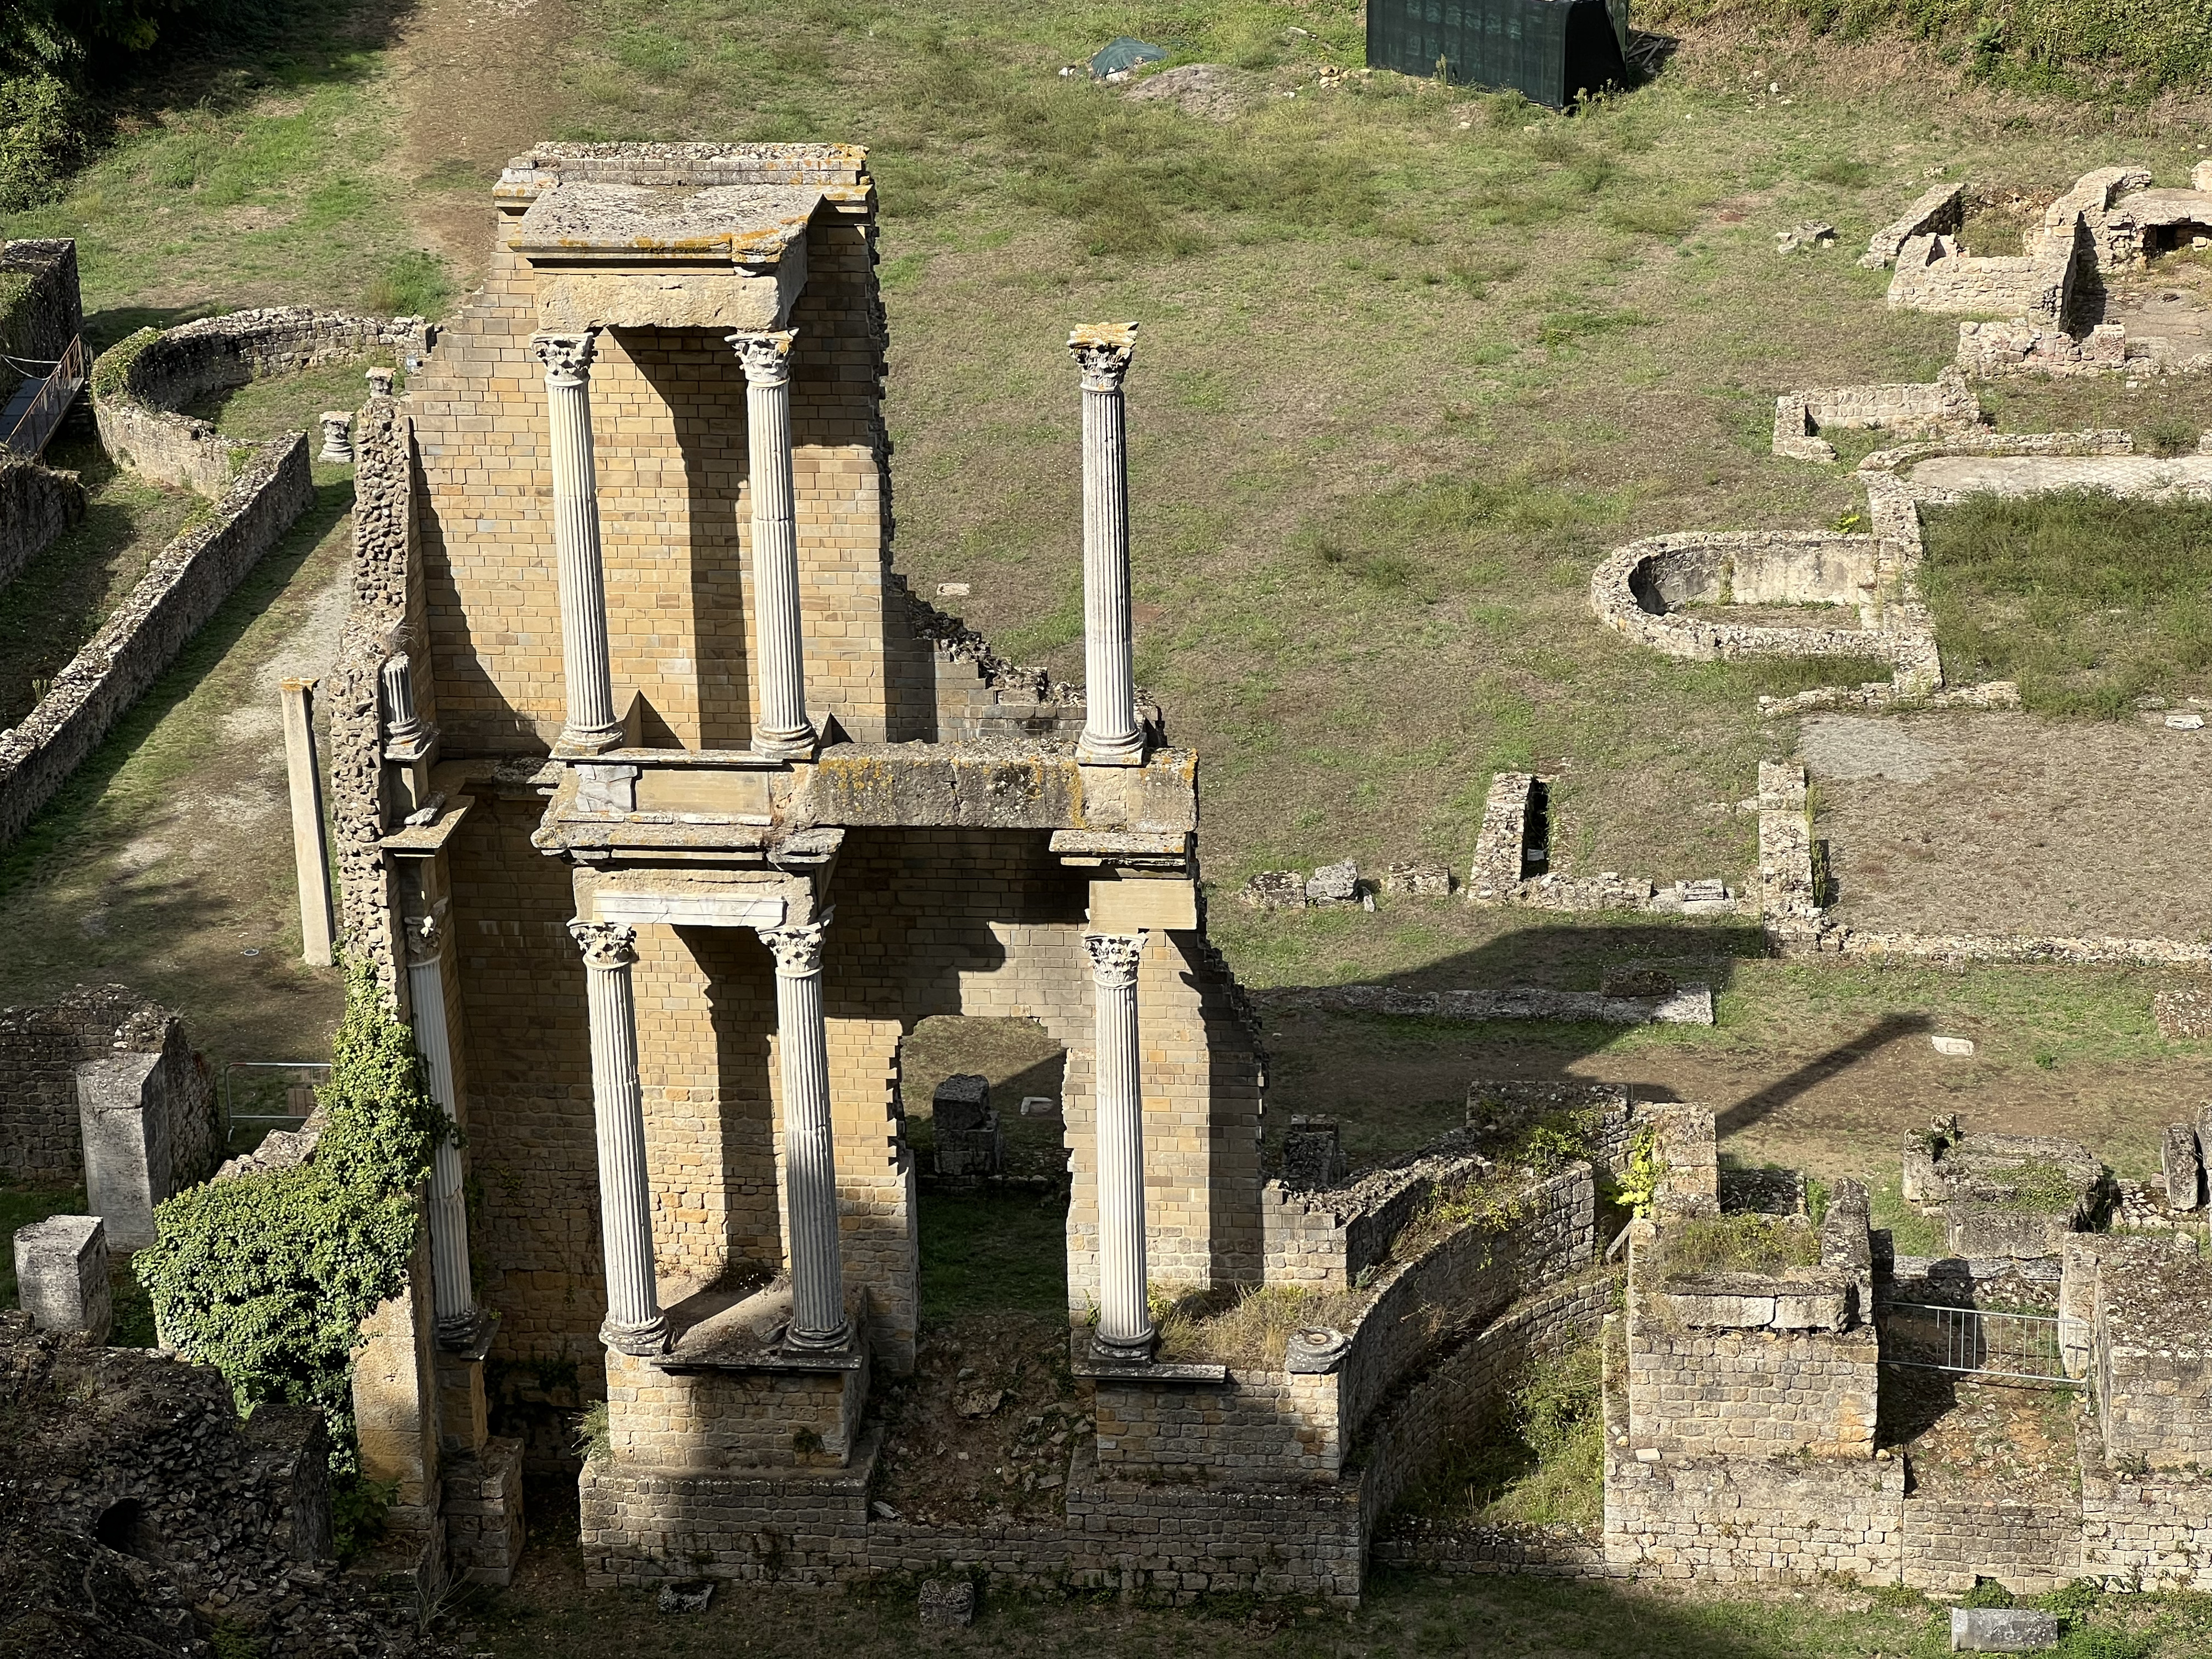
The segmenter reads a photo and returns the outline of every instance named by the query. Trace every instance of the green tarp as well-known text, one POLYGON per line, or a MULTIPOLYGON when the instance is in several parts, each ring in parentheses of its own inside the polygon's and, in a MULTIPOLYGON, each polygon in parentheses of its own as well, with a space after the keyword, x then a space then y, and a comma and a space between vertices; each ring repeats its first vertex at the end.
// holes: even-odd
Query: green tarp
POLYGON ((1553 108, 1563 108, 1582 93, 1626 82, 1627 0, 1369 0, 1366 52, 1370 66, 1422 76, 1435 76, 1441 62, 1445 77, 1455 83, 1520 91, 1532 100, 1553 108))
POLYGON ((1102 79, 1128 71, 1139 64, 1164 60, 1169 53, 1162 47, 1125 36, 1116 38, 1089 59, 1089 69, 1093 76, 1102 79))

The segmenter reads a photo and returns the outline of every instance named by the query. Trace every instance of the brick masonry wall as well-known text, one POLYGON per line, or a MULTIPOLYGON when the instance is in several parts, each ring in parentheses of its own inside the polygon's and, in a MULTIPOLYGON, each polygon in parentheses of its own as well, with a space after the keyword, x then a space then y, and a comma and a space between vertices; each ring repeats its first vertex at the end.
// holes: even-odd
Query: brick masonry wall
POLYGON ((289 527, 313 497, 306 437, 297 435, 265 445, 224 490, 210 520, 184 532, 157 555, 130 594, 55 679, 52 688, 21 724, 0 736, 0 844, 12 841, 233 592, 242 577, 289 527))
POLYGON ((1657 1312, 1632 1312, 1628 1380, 1632 1441, 1638 1446, 1769 1455, 1806 1447, 1844 1455, 1871 1453, 1878 1379, 1878 1338, 1870 1325, 1838 1332, 1670 1328, 1657 1312))
POLYGON ((0 1011, 0 1175, 13 1182, 43 1184, 81 1184, 83 1164, 75 1068, 79 1062, 118 1053, 160 1053, 173 1174, 179 1186, 203 1179, 212 1169, 226 1137, 214 1079, 188 1042, 177 1016, 125 987, 79 988, 47 1006, 0 1011))
POLYGON ((2094 1413, 2085 1413, 2079 1426, 2081 1554, 2081 1572, 2113 1588, 2130 1587, 2137 1582, 2212 1590, 2212 1478, 2201 1469, 2117 1471, 2108 1460, 2094 1413))
POLYGON ((1901 1462, 1796 1460, 1663 1454, 1658 1462, 1639 1462, 1629 1449, 1613 1445, 1609 1432, 1606 1462, 1605 1534, 1607 1560, 1647 1577, 1725 1583, 1804 1582, 1832 1571, 1871 1583, 1897 1583, 1901 1553, 1905 1469, 1901 1462))
MULTIPOLYGON (((754 719, 745 385, 733 352, 697 331, 617 330, 602 331, 589 380, 615 684, 643 697, 646 741, 704 747, 744 747, 754 719)), ((441 337, 407 395, 421 448, 431 647, 449 742, 471 752, 545 745, 559 732, 564 699, 552 542, 548 415, 542 368, 529 348, 538 323, 535 273, 499 241, 483 287, 441 337)), ((792 417, 806 684, 810 710, 862 742, 935 736, 937 687, 931 650, 904 627, 905 595, 888 584, 888 447, 878 406, 886 337, 875 286, 872 193, 862 204, 823 209, 807 235, 808 281, 793 310, 792 417)))
POLYGON ((608 1419, 613 1462, 617 1468, 689 1474, 730 1469, 754 1472, 781 1468, 842 1468, 854 1445, 856 1424, 868 1392, 868 1371, 841 1372, 729 1371, 666 1372, 649 1361, 611 1351, 606 1355, 608 1419))
POLYGON ((85 494, 74 474, 53 471, 34 461, 22 459, 0 449, 0 588, 4 588, 30 560, 85 513, 85 494))

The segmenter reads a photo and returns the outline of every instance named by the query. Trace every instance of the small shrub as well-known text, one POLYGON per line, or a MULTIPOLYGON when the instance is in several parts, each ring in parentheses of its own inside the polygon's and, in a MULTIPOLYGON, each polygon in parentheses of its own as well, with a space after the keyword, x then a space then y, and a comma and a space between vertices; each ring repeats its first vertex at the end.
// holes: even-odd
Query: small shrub
POLYGON ((341 1561, 349 1560, 380 1540, 385 1534, 388 1513, 397 1495, 398 1483, 369 1480, 353 1471, 334 1475, 331 1485, 332 1549, 341 1561))
POLYGON ((74 89, 50 72, 36 71, 0 79, 0 212, 17 212, 49 199, 83 152, 84 108, 74 89))
POLYGON ((574 1443, 575 1450, 585 1462, 609 1461, 612 1455, 609 1408, 606 1401, 596 1401, 575 1420, 574 1443))
POLYGON ((2174 457, 2196 452, 2200 441, 2201 430, 2196 423, 2179 416, 2169 416, 2153 422, 2143 429, 2140 436, 2142 446, 2159 457, 2174 457))
POLYGON ((1820 1259, 1819 1238, 1810 1229, 1788 1218, 1747 1212, 1680 1219, 1662 1226, 1660 1236, 1662 1277, 1693 1277, 1720 1273, 1776 1274, 1791 1267, 1815 1266, 1820 1259))
POLYGON ((1518 89, 1510 89, 1493 95, 1486 100, 1486 120, 1488 126, 1496 131, 1509 131, 1524 125, 1541 112, 1518 89))

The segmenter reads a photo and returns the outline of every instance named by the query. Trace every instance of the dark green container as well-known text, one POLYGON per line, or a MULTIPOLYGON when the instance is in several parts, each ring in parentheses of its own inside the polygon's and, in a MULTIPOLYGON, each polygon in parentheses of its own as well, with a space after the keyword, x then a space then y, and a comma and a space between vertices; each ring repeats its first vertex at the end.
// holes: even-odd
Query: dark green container
POLYGON ((1454 83, 1500 89, 1516 88, 1533 101, 1555 109, 1565 107, 1581 93, 1626 83, 1627 0, 1368 0, 1367 56, 1369 65, 1419 76, 1435 76, 1441 59, 1445 77, 1454 83))

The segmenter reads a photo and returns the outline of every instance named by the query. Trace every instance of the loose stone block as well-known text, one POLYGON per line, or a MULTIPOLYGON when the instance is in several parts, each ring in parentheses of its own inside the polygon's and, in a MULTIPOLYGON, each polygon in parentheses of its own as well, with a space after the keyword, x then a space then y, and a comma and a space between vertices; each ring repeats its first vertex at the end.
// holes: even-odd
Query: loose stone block
POLYGON ((1265 909, 1305 908, 1308 902, 1304 876, 1297 871, 1263 872, 1251 878, 1239 894, 1243 902, 1253 908, 1265 909))
POLYGON ((1380 888, 1382 892, 1418 896, 1448 896, 1451 890, 1453 879, 1449 868, 1436 860, 1421 860, 1385 865, 1380 876, 1380 888))
POLYGON ((2041 1610, 1954 1607, 1951 1615, 1951 1650, 1964 1652, 2026 1652, 2051 1650, 2058 1644, 2059 1634, 2057 1614, 2041 1610))
POLYGON ((1331 1116, 1294 1116, 1285 1139, 1283 1156, 1283 1181, 1294 1189, 1309 1190, 1334 1187, 1342 1182, 1348 1173, 1348 1164, 1341 1149, 1339 1121, 1331 1116))
POLYGON ((131 1251, 155 1243, 154 1206, 172 1195, 172 1166, 159 1054, 126 1054, 81 1063, 76 1069, 85 1162, 88 1207, 105 1219, 111 1247, 131 1251))
POLYGON ((1304 885, 1304 896, 1309 903, 1343 903, 1356 902, 1359 896, 1358 872, 1356 861, 1346 860, 1318 868, 1304 885))
POLYGON ((705 1580, 693 1583, 661 1585, 657 1598, 658 1610, 664 1613, 703 1613, 711 1603, 715 1587, 714 1581, 705 1580))
POLYGON ((933 1097, 933 1119, 940 1134, 947 1131, 972 1131, 981 1127, 991 1113, 988 1079, 979 1074, 958 1074, 947 1079, 937 1087, 933 1097))
POLYGON ((84 1332, 97 1344, 106 1344, 112 1324, 106 1236, 100 1216, 54 1216, 17 1230, 13 1238, 20 1304, 40 1329, 56 1332, 84 1332))
POLYGON ((2201 1205, 2203 1170, 2196 1128, 2188 1123, 2170 1124, 2165 1131, 2162 1163, 2169 1207, 2177 1210, 2194 1210, 2201 1205))
POLYGON ((971 1625, 975 1609, 975 1589, 971 1579, 933 1579, 923 1582, 919 1598, 919 1621, 925 1626, 960 1627, 971 1625))

